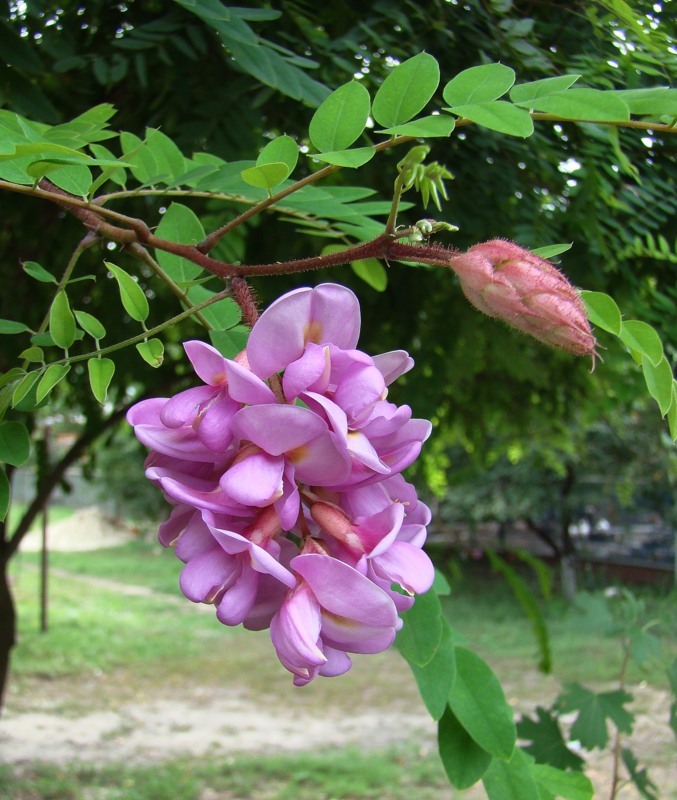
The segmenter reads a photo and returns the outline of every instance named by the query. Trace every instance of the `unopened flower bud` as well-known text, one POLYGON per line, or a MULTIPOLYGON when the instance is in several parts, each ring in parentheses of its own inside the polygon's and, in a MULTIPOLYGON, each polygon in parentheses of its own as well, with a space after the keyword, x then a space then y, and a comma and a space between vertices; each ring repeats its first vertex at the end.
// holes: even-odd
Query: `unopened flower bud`
POLYGON ((470 302, 487 315, 502 319, 513 327, 531 335, 549 345, 580 355, 594 355, 596 343, 580 296, 564 275, 550 262, 514 243, 497 239, 472 246, 466 253, 451 257, 450 266, 458 275, 463 291, 470 302))

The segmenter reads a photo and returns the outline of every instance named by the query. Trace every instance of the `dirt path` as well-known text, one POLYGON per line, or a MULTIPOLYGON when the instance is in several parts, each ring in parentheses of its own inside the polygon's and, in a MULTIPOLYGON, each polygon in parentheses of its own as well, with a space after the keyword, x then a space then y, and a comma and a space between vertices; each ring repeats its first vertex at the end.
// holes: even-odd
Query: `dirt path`
MULTIPOLYGON (((367 672, 368 678, 355 685, 370 690, 355 697, 348 691, 315 694, 315 698, 289 705, 290 694, 271 687, 268 697, 243 686, 202 685, 167 687, 150 680, 126 687, 124 674, 83 676, 55 679, 31 678, 9 692, 6 709, 0 721, 0 763, 30 766, 39 760, 61 765, 79 762, 91 764, 160 762, 183 756, 225 756, 241 753, 266 753, 323 747, 354 745, 362 749, 384 748, 396 743, 427 750, 435 747, 435 724, 425 713, 407 669, 395 652, 360 660, 354 669, 367 672), (393 696, 393 685, 406 687, 393 696)), ((632 738, 634 752, 659 787, 660 800, 677 800, 677 762, 674 739, 665 722, 670 700, 668 693, 643 684, 633 688, 637 721, 632 738)), ((530 669, 504 689, 519 712, 530 712, 538 705, 549 705, 559 689, 556 681, 530 669)), ((595 783, 598 797, 605 797, 612 754, 605 752, 592 755, 587 773, 595 783)), ((63 572, 64 577, 73 578, 127 595, 151 595, 149 588, 63 572)), ((633 800, 641 796, 630 786, 619 795, 619 800, 633 800)), ((481 788, 464 795, 468 800, 485 797, 481 788)), ((167 596, 167 602, 181 602, 177 597, 167 596)), ((193 605, 199 611, 212 609, 193 605)))

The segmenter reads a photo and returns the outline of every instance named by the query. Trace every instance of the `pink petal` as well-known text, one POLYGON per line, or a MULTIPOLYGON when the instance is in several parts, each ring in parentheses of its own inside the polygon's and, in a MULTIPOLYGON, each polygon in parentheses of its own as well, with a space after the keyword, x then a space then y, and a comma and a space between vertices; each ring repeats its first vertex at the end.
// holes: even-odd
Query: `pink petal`
MULTIPOLYGON (((367 654, 381 652, 391 646, 395 638, 395 628, 390 626, 374 626, 336 615, 322 613, 322 636, 324 641, 331 646, 354 653, 363 653, 367 654)), ((389 598, 387 599, 395 612, 395 606, 389 598)), ((379 592, 383 591, 372 583, 379 592)), ((382 593, 387 597, 386 593, 382 593)))
POLYGON ((412 369, 414 365, 414 361, 405 350, 397 350, 373 356, 373 360, 376 366, 383 375, 386 385, 389 385, 400 376, 412 369))
POLYGON ((353 666, 350 657, 344 652, 323 644, 323 652, 328 661, 320 667, 319 674, 324 677, 335 677, 345 673, 353 666))
POLYGON ((180 578, 180 587, 185 596, 194 602, 200 602, 211 603, 220 593, 225 588, 237 579, 240 571, 240 565, 236 557, 229 556, 217 547, 201 554, 193 559, 183 568, 180 578))
POLYGON ((268 385, 250 370, 231 360, 225 360, 228 383, 228 394, 237 402, 252 405, 274 403, 278 402, 275 395, 268 385))
POLYGON ((312 389, 320 393, 326 390, 329 380, 330 366, 328 349, 314 344, 308 344, 302 356, 286 368, 283 379, 283 388, 285 396, 290 402, 303 392, 312 389))
POLYGON ((135 427, 138 425, 160 425, 160 416, 164 405, 168 402, 168 398, 151 398, 146 400, 141 401, 130 408, 126 416, 127 423, 135 427))
POLYGON ((215 541, 206 525, 204 523, 199 512, 194 511, 191 519, 186 528, 182 533, 176 545, 175 552, 178 558, 185 562, 188 562, 205 552, 214 548, 215 541))
POLYGON ((421 550, 405 542, 395 542, 384 552, 380 553, 374 561, 374 568, 376 572, 386 578, 392 583, 399 583, 409 594, 423 594, 431 588, 434 578, 434 567, 428 556, 421 550))
POLYGON ((309 676, 310 668, 324 664, 327 660, 318 645, 321 625, 320 607, 312 593, 306 585, 300 584, 297 588, 288 594, 278 613, 271 622, 270 632, 273 644, 282 663, 300 677, 309 676))
POLYGON ((279 457, 270 456, 266 453, 259 452, 246 457, 229 468, 220 479, 220 485, 224 492, 236 502, 248 506, 264 507, 269 505, 282 495, 282 475, 285 461, 279 457))
POLYGON ((352 567, 328 556, 310 554, 298 556, 291 561, 291 568, 306 580, 323 609, 335 615, 378 627, 391 627, 397 624, 397 615, 391 600, 386 593, 352 567))
POLYGON ((345 374, 337 387, 333 399, 347 414, 349 421, 356 421, 364 419, 368 416, 376 403, 381 400, 385 390, 385 385, 382 374, 373 366, 361 364, 354 364, 345 374))
POLYGON ((320 417, 308 409, 297 406, 277 405, 248 406, 240 410, 233 419, 232 430, 235 436, 251 442, 273 456, 277 456, 300 447, 321 433, 327 431, 326 425, 320 417))
POLYGON ((207 384, 214 386, 219 386, 223 384, 226 378, 225 365, 225 359, 214 347, 204 342, 198 340, 184 341, 184 349, 198 376, 207 384))
POLYGON ((218 620, 226 625, 233 626, 241 624, 246 618, 252 609, 255 603, 259 580, 259 574, 245 564, 237 581, 226 591, 218 605, 216 615, 218 620))
POLYGON ((163 424, 170 428, 177 428, 187 423, 191 423, 198 414, 202 406, 213 398, 217 391, 211 386, 198 386, 186 390, 169 399, 161 410, 160 419, 163 424))
POLYGON ((313 289, 304 288, 290 292, 277 300, 262 314, 252 330, 247 347, 248 360, 253 371, 263 379, 283 370, 292 362, 300 359, 307 343, 322 345, 331 342, 343 350, 355 347, 359 336, 360 320, 359 304, 354 294, 347 288, 334 284, 323 284, 313 289))
POLYGON ((358 536, 366 553, 373 557, 378 555, 392 546, 401 528, 405 513, 403 504, 395 503, 353 526, 354 531, 358 536))
POLYGON ((183 505, 179 505, 173 509, 168 519, 160 525, 158 532, 158 540, 165 548, 174 545, 182 532, 195 513, 195 510, 191 507, 183 505))
POLYGON ((332 485, 346 479, 350 475, 351 467, 351 462, 347 451, 337 443, 336 437, 325 430, 321 435, 317 436, 305 445, 286 455, 295 466, 295 478, 301 482, 319 486, 332 485))
POLYGON ((200 417, 193 423, 193 427, 196 431, 201 442, 214 453, 223 454, 233 440, 232 428, 231 424, 234 416, 240 409, 240 405, 223 393, 222 395, 215 398, 207 408, 202 411, 200 417))

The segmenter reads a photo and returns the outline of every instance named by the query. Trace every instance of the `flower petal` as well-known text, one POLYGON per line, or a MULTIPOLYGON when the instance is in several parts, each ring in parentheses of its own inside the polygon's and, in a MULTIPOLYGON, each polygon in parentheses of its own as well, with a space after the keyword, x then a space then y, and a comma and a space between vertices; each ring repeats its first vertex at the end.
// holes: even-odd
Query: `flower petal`
POLYGON ((247 406, 238 412, 233 419, 232 430, 235 436, 251 442, 274 457, 302 446, 321 433, 327 431, 326 425, 320 417, 308 409, 297 406, 279 405, 247 406))
POLYGON ((284 460, 280 457, 270 456, 266 453, 258 452, 246 457, 229 468, 220 479, 220 485, 224 492, 236 502, 248 506, 264 507, 269 505, 282 495, 282 477, 284 465, 284 460))
POLYGON ((177 428, 187 423, 191 423, 198 414, 202 406, 213 398, 217 392, 214 387, 201 385, 191 388, 181 392, 168 400, 160 412, 160 421, 169 428, 177 428))
POLYGON ((218 546, 203 553, 191 560, 183 569, 180 576, 180 587, 185 596, 194 602, 200 602, 211 603, 220 593, 225 588, 237 579, 240 571, 240 564, 236 557, 227 555, 218 546))
POLYGON ((225 363, 225 359, 217 349, 203 341, 195 340, 184 342, 184 349, 197 375, 207 384, 213 386, 220 386, 226 381, 225 363))
POLYGON ((228 394, 237 402, 252 405, 274 403, 278 402, 275 395, 268 385, 250 370, 231 360, 225 360, 225 365, 228 382, 228 394))

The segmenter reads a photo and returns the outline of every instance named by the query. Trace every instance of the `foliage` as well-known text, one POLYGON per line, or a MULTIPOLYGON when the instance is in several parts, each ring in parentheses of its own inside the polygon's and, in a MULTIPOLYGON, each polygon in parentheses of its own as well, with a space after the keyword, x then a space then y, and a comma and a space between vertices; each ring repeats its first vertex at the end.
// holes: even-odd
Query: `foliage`
MULTIPOLYGON (((256 312, 244 278, 286 275, 350 263, 372 289, 384 289, 390 277, 374 259, 413 265, 408 277, 395 280, 393 311, 378 334, 384 343, 404 334, 426 365, 419 400, 435 421, 445 419, 447 436, 469 450, 503 425, 514 438, 535 407, 539 422, 555 419, 565 452, 577 443, 568 426, 577 398, 589 396, 590 378, 562 358, 536 376, 521 340, 495 337, 495 329, 473 322, 466 309, 451 319, 445 301, 456 287, 447 270, 454 269, 455 252, 438 244, 457 226, 463 229, 458 245, 492 234, 497 206, 484 201, 496 188, 482 179, 497 158, 510 164, 500 185, 506 201, 501 224, 532 245, 585 237, 592 266, 586 273, 575 258, 571 269, 593 292, 585 295, 591 321, 617 338, 641 369, 610 359, 614 385, 641 377, 677 437, 677 394, 671 368, 673 327, 662 311, 674 308, 674 295, 662 288, 668 258, 636 272, 617 256, 645 235, 647 255, 664 234, 672 203, 653 213, 650 205, 669 183, 671 166, 656 168, 657 154, 674 131, 675 90, 660 85, 674 55, 669 29, 647 14, 635 20, 621 3, 590 7, 565 34, 562 63, 544 42, 568 16, 562 10, 543 20, 517 17, 511 3, 476 4, 456 28, 442 27, 431 40, 447 51, 455 40, 482 54, 455 68, 426 51, 400 58, 391 36, 379 43, 381 81, 371 79, 363 56, 359 75, 345 82, 327 69, 333 92, 307 73, 318 64, 282 45, 291 20, 319 53, 332 52, 328 31, 340 24, 334 11, 325 28, 310 27, 303 3, 295 15, 262 9, 224 7, 220 2, 176 2, 169 13, 151 3, 132 24, 125 7, 95 4, 89 12, 102 24, 65 26, 78 12, 72 3, 58 10, 39 3, 11 11, 1 30, 13 68, 2 73, 12 110, 0 110, 0 189, 51 204, 87 230, 69 258, 33 257, 23 263, 32 301, 0 321, 0 330, 12 338, 0 384, 0 456, 7 466, 0 479, 0 516, 8 513, 11 471, 29 458, 32 417, 61 402, 81 407, 88 423, 110 419, 147 388, 183 380, 179 341, 201 325, 224 356, 233 357, 241 350, 256 312), (237 89, 208 94, 211 84, 188 69, 172 84, 173 69, 149 68, 175 48, 191 61, 223 63, 225 55, 243 79, 237 89), (152 79, 154 104, 119 132, 111 128, 113 91, 133 69, 142 88, 152 79), (73 114, 52 104, 43 58, 67 75, 91 68, 91 75, 78 91, 89 100, 73 114), (237 147, 234 133, 253 118, 270 88, 315 108, 287 130, 284 116, 261 115, 237 147), (411 189, 440 210, 453 170, 461 190, 450 197, 454 223, 427 219, 398 224, 407 207, 400 198, 411 189), (601 28, 609 19, 622 42, 631 34, 641 49, 620 47, 618 60, 600 59, 608 43, 572 57, 569 39, 601 28), (212 129, 209 143, 195 128, 212 113, 215 96, 231 102, 253 85, 259 93, 226 132, 212 129), (618 297, 631 314, 650 296, 661 311, 649 320, 625 320, 605 292, 611 273, 618 273, 618 297), (265 248, 288 223, 305 235, 285 253, 265 248), (169 86, 180 95, 174 134, 163 129, 169 86), (372 187, 383 188, 373 169, 381 169, 394 186, 392 203, 379 200, 372 187), (498 388, 501 394, 483 411, 487 429, 480 433, 473 417, 498 388), (278 42, 260 36, 265 24, 281 21, 278 42), (319 238, 341 246, 301 258, 297 247, 316 253, 319 238), (438 296, 411 313, 410 287, 414 297, 438 296), (92 48, 113 23, 117 33, 97 51, 92 48), (525 197, 517 171, 527 169, 532 188, 525 197), (395 164, 390 151, 406 145, 409 152, 395 164), (91 255, 100 242, 106 243, 106 260, 91 255), (614 214, 588 213, 599 201, 614 214), (506 48, 520 72, 503 63, 506 48), (453 382, 443 380, 452 369, 462 376, 453 382), (461 155, 472 138, 472 158, 461 155), (646 132, 641 150, 635 131, 646 132)), ((497 680, 484 660, 462 645, 443 615, 436 591, 423 595, 406 615, 398 644, 439 727, 439 749, 450 782, 463 789, 482 779, 489 797, 592 796, 589 782, 556 764, 537 764, 517 743, 516 723, 497 680)), ((584 746, 600 746, 610 719, 619 737, 630 729, 622 672, 619 691, 602 694, 574 685, 561 698, 561 708, 579 712, 574 728, 584 746)), ((380 3, 361 24, 371 44, 382 37, 369 23, 395 19, 409 34, 427 18, 407 4, 386 13, 380 3)), ((647 640, 632 629, 625 659, 645 651, 647 640)), ((3 564, 16 549, 26 527, 9 539, 3 530, 3 564)), ((626 769, 645 792, 650 785, 629 755, 626 769)), ((135 98, 136 89, 121 96, 125 107, 135 98)), ((431 16, 438 18, 445 4, 435 3, 431 16)), ((370 314, 382 302, 372 295, 370 314)), ((8 651, 14 631, 3 635, 8 651)), ((434 454, 444 453, 443 436, 434 454)))

